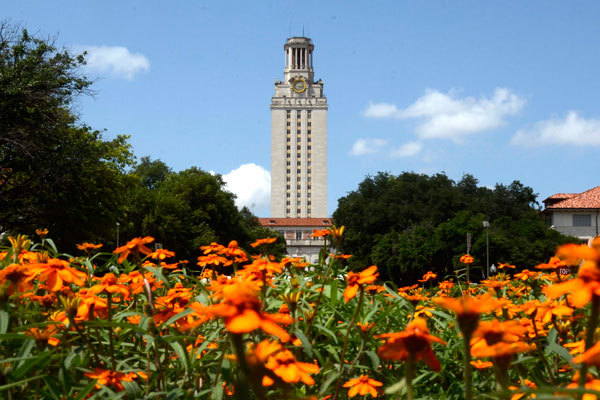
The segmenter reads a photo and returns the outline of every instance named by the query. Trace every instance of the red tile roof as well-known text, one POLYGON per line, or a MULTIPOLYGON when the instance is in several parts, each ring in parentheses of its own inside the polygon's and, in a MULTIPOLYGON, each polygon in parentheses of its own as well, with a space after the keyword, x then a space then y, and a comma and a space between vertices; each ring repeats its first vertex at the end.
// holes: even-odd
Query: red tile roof
MULTIPOLYGON (((600 185, 581 193, 577 194, 572 194, 572 196, 549 206, 547 209, 600 209, 600 185)), ((551 198, 560 195, 570 195, 568 194, 558 194, 548 197, 551 198)))
POLYGON ((259 222, 262 226, 292 226, 315 227, 327 227, 333 224, 331 218, 258 218, 259 222))
POLYGON ((559 193, 552 195, 545 199, 544 201, 552 199, 568 199, 578 195, 578 193, 559 193))

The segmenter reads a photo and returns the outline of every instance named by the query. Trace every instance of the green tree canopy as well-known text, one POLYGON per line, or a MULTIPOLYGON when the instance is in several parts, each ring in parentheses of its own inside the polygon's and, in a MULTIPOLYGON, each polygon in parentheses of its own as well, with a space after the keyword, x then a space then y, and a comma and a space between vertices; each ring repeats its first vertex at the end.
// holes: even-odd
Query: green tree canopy
POLYGON ((66 50, 58 50, 50 40, 33 37, 25 30, 21 31, 16 27, 3 22, 0 26, 0 233, 14 231, 30 233, 37 227, 48 227, 64 249, 70 249, 80 240, 101 240, 112 234, 113 223, 124 207, 124 189, 127 183, 124 171, 133 160, 125 135, 111 140, 104 140, 101 133, 81 124, 71 108, 77 95, 89 93, 91 82, 80 75, 79 68, 84 62, 83 56, 73 56, 66 50))
MULTIPOLYGON (((260 226, 256 217, 246 208, 238 210, 235 204, 235 196, 226 190, 221 176, 212 174, 195 167, 177 173, 172 171, 161 161, 144 157, 133 171, 132 177, 137 183, 130 187, 128 196, 129 200, 128 212, 122 217, 123 239, 141 235, 151 235, 166 248, 176 252, 178 258, 186 258, 193 262, 199 253, 200 246, 216 242, 226 245, 232 240, 238 241, 239 245, 251 251, 249 244, 256 239, 266 237, 273 237, 276 233, 260 226)), ((285 253, 285 241, 281 237, 275 246, 280 256, 285 253)))
POLYGON ((333 217, 336 225, 345 225, 347 229, 343 243, 343 251, 355 255, 350 260, 352 267, 363 268, 372 264, 378 265, 383 277, 401 283, 413 283, 429 269, 443 275, 452 275, 458 265, 458 259, 466 250, 466 234, 471 233, 473 240, 471 252, 481 270, 473 275, 481 278, 486 261, 486 234, 482 221, 489 220, 490 263, 506 262, 527 268, 546 261, 553 253, 557 245, 572 240, 549 228, 537 208, 536 195, 532 189, 516 181, 507 186, 498 183, 493 189, 478 186, 478 181, 471 175, 466 175, 456 183, 444 174, 426 175, 406 172, 398 176, 384 173, 366 177, 359 185, 358 189, 341 198, 333 217))

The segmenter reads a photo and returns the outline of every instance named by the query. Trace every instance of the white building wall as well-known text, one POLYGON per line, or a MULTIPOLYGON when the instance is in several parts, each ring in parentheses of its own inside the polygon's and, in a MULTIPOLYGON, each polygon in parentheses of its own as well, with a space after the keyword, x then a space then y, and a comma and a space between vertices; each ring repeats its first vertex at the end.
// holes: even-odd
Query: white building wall
POLYGON ((550 224, 559 232, 566 235, 578 237, 582 239, 588 239, 597 236, 600 231, 599 223, 600 221, 600 217, 599 210, 584 210, 578 211, 568 210, 564 211, 556 210, 552 210, 550 224), (591 226, 573 226, 573 214, 584 214, 591 215, 591 226))

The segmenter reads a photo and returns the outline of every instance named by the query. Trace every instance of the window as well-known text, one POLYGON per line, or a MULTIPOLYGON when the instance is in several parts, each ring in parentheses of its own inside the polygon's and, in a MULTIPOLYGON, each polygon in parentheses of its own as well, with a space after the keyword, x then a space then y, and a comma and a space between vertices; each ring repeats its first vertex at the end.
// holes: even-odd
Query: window
POLYGON ((311 136, 309 135, 307 139, 307 140, 310 144, 311 140, 311 136))
POLYGON ((297 190, 300 191, 301 189, 301 185, 299 184, 297 184, 297 190))
POLYGON ((573 226, 576 227, 587 227, 591 226, 591 214, 574 214, 573 217, 573 226))
MULTIPOLYGON (((290 193, 286 193, 286 197, 291 197, 290 193)), ((289 210, 288 211, 289 213, 289 210)))
POLYGON ((290 150, 291 148, 291 146, 289 145, 287 145, 287 150, 290 150))
POLYGON ((297 154, 297 158, 300 158, 301 157, 301 153, 299 151, 297 154))
POLYGON ((301 131, 299 128, 297 131, 298 136, 299 135, 301 135, 301 131))
POLYGON ((311 166, 311 162, 310 159, 307 163, 308 166, 311 166))
POLYGON ((290 204, 290 200, 287 200, 286 203, 287 206, 291 205, 290 204))
POLYGON ((287 207, 286 211, 289 215, 290 212, 290 209, 288 208, 287 207))
POLYGON ((290 166, 290 161, 289 160, 286 162, 287 166, 290 166))
MULTIPOLYGON (((297 240, 301 240, 302 238, 302 231, 298 230, 296 232, 296 238, 297 240)), ((300 212, 300 210, 297 211, 300 212)))
POLYGON ((291 172, 290 168, 287 168, 287 173, 289 174, 291 172))
POLYGON ((311 145, 308 145, 307 148, 309 150, 311 150, 311 145))
POLYGON ((291 126, 291 122, 289 121, 287 121, 287 126, 291 126))
POLYGON ((286 189, 290 190, 288 189, 291 189, 290 185, 288 184, 286 188, 286 189))
POLYGON ((299 174, 301 173, 301 169, 299 167, 297 170, 298 175, 299 174))
MULTIPOLYGON (((297 150, 301 150, 301 145, 297 145, 297 150)), ((310 149, 310 146, 309 147, 310 149)))
POLYGON ((297 197, 301 197, 301 193, 299 191, 297 194, 297 197))
POLYGON ((297 165, 300 166, 301 165, 301 161, 297 161, 297 165))
POLYGON ((310 174, 311 174, 311 168, 308 168, 307 173, 310 174))
POLYGON ((299 175, 297 178, 298 183, 300 181, 301 179, 301 178, 299 175))
POLYGON ((307 187, 308 190, 311 190, 311 186, 310 183, 307 187))
POLYGON ((307 202, 308 207, 309 206, 311 206, 311 202, 309 199, 307 202))
POLYGON ((307 123, 307 127, 311 127, 311 121, 308 121, 307 123))
POLYGON ((297 214, 300 214, 301 213, 301 209, 298 208, 297 210, 297 214))
POLYGON ((301 136, 297 136, 297 142, 301 142, 301 136))
POLYGON ((287 175, 286 179, 289 183, 290 180, 290 177, 288 176, 287 175))

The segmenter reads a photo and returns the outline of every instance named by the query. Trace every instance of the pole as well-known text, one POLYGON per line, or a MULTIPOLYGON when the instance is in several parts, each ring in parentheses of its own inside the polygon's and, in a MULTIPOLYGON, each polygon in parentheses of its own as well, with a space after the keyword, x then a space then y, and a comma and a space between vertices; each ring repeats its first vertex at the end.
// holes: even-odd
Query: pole
POLYGON ((489 251, 489 227, 490 226, 486 227, 486 256, 487 274, 487 275, 488 280, 490 276, 489 251))
POLYGON ((116 243, 116 247, 119 247, 119 233, 120 223, 118 222, 116 223, 117 229, 117 234, 116 243))

